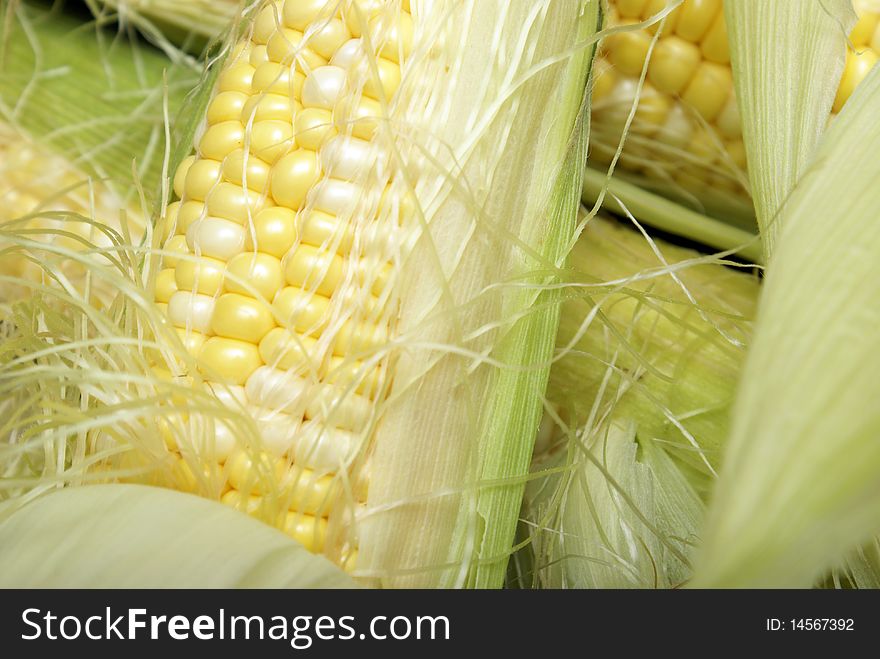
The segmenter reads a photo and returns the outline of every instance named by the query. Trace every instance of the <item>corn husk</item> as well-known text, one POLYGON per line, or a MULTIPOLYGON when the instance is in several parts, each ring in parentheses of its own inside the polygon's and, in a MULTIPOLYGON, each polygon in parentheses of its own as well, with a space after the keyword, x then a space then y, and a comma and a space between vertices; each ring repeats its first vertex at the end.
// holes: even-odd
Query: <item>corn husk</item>
POLYGON ((351 588, 356 585, 352 579, 327 560, 306 551, 299 543, 271 528, 218 503, 174 491, 134 485, 105 485, 59 490, 22 507, 7 502, 0 510, 0 588, 351 588))
POLYGON ((876 329, 880 320, 880 228, 875 217, 880 199, 880 167, 875 157, 880 141, 876 120, 880 107, 880 69, 870 73, 829 130, 780 213, 783 225, 762 297, 753 342, 739 391, 729 445, 704 538, 705 543, 696 575, 697 586, 776 586, 805 587, 814 584, 824 571, 839 564, 880 529, 880 411, 875 403, 880 397, 880 352, 876 329))
POLYGON ((751 190, 765 254, 768 259, 777 241, 781 224, 779 213, 785 201, 804 172, 826 127, 843 67, 848 34, 855 24, 856 16, 850 0, 833 0, 818 2, 811 0, 738 0, 723 3, 728 28, 731 60, 749 167, 751 190))
POLYGON ((441 144, 453 147, 430 151, 438 166, 415 196, 426 213, 426 227, 401 271, 407 284, 401 295, 400 358, 396 366, 394 390, 377 435, 366 521, 361 533, 361 554, 369 572, 380 574, 385 585, 496 586, 503 580, 541 409, 558 317, 558 299, 551 287, 563 265, 574 233, 586 143, 586 125, 577 119, 583 108, 594 33, 598 22, 598 3, 526 3, 469 2, 446 6, 448 18, 437 16, 454 76, 441 75, 433 92, 443 110, 438 117, 425 118, 441 144), (532 46, 524 52, 521 45, 527 38, 532 46), (447 176, 456 170, 456 184, 447 176))

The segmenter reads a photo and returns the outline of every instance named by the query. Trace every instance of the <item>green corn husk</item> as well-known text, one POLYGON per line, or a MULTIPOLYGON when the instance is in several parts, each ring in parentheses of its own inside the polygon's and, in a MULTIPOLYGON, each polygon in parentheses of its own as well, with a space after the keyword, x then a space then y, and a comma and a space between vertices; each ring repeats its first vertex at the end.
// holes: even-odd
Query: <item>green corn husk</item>
POLYGON ((880 530, 880 408, 875 404, 880 397, 880 346, 875 329, 880 321, 880 227, 875 218, 880 199, 880 165, 875 157, 880 141, 875 117, 880 110, 880 69, 872 70, 821 141, 811 163, 782 208, 778 221, 783 224, 761 301, 753 343, 742 380, 725 464, 716 490, 695 583, 701 586, 811 586, 826 569, 837 565, 880 530))
POLYGON ((705 498, 713 483, 720 456, 720 443, 727 433, 733 394, 751 331, 751 320, 759 289, 756 277, 723 265, 716 259, 657 240, 650 242, 637 231, 594 217, 572 255, 572 267, 548 393, 549 419, 557 420, 533 466, 533 479, 527 490, 520 539, 526 545, 518 555, 518 584, 558 587, 675 587, 689 579, 691 557, 702 521, 705 498))
POLYGON ((592 220, 572 254, 574 284, 564 304, 556 348, 563 357, 553 367, 548 394, 551 401, 567 414, 573 428, 619 415, 636 420, 643 432, 664 440, 667 449, 697 472, 710 478, 719 466, 721 440, 726 436, 729 407, 749 336, 759 288, 756 277, 718 264, 726 262, 657 240, 653 248, 641 234, 605 221, 592 220))
POLYGON ((604 209, 625 217, 631 215, 659 230, 683 237, 711 248, 729 252, 736 257, 757 264, 765 262, 760 241, 753 231, 699 212, 634 183, 631 176, 616 172, 609 178, 606 173, 588 167, 584 177, 583 202, 593 207, 599 199, 604 209))
POLYGON ((657 443, 637 437, 635 423, 615 417, 596 432, 588 447, 573 437, 566 452, 536 463, 537 478, 527 489, 524 514, 532 558, 531 572, 524 575, 529 586, 547 588, 677 588, 688 580, 691 573, 691 556, 697 543, 705 505, 680 468, 657 443))
POLYGON ((723 3, 728 27, 731 61, 749 167, 751 190, 765 254, 769 257, 778 239, 780 223, 778 213, 807 166, 826 127, 844 64, 847 36, 857 20, 850 0, 831 0, 820 2, 809 0, 738 0, 723 3))
POLYGON ((21 508, 8 502, 0 510, 0 588, 196 588, 353 588, 356 582, 327 560, 309 553, 301 545, 285 535, 216 502, 168 490, 134 485, 102 485, 59 490, 21 508))

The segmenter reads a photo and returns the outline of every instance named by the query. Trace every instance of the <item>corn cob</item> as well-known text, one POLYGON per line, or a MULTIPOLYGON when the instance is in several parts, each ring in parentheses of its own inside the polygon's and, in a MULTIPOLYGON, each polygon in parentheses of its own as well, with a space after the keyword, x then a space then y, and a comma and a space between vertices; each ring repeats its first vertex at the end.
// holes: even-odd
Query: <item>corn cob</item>
MULTIPOLYGON (((173 189, 180 200, 170 205, 165 220, 172 234, 164 249, 181 254, 165 260, 156 280, 156 298, 212 385, 246 407, 257 421, 262 439, 262 455, 289 492, 283 503, 284 529, 314 551, 321 552, 340 481, 333 476, 349 469, 358 450, 356 434, 370 422, 370 413, 386 386, 387 359, 360 361, 389 340, 393 312, 388 296, 399 209, 380 205, 374 209, 358 207, 364 186, 385 187, 388 157, 375 138, 377 123, 382 102, 391 102, 412 48, 412 19, 405 5, 379 18, 386 41, 376 61, 378 81, 369 74, 360 21, 372 19, 350 7, 346 16, 321 2, 274 2, 260 11, 249 39, 240 43, 224 68, 207 111, 207 125, 197 141, 197 153, 178 166, 173 189), (343 120, 337 110, 348 84, 364 89, 343 120), (337 294, 346 280, 352 282, 344 294, 337 294)), ((259 480, 247 454, 236 453, 232 433, 218 422, 211 453, 220 463, 229 463, 227 503, 266 514, 261 497, 271 486, 259 480)), ((343 563, 352 549, 343 546, 343 563)))
MULTIPOLYGON (((443 49, 463 32, 457 27, 437 38, 428 19, 460 15, 468 3, 413 3, 402 1, 281 0, 264 4, 244 39, 234 47, 220 72, 191 156, 183 160, 172 178, 175 198, 161 217, 163 258, 153 282, 156 302, 191 358, 158 366, 156 372, 186 386, 202 382, 245 421, 246 431, 222 419, 210 420, 204 443, 187 441, 173 422, 166 424, 166 443, 175 460, 175 487, 209 494, 278 526, 310 548, 350 568, 359 549, 357 520, 367 493, 376 490, 372 442, 377 431, 398 437, 417 431, 402 417, 423 415, 419 403, 394 404, 392 384, 419 396, 430 390, 422 372, 434 357, 399 366, 408 359, 392 351, 401 324, 419 327, 418 315, 433 313, 431 296, 399 297, 402 264, 436 254, 421 233, 421 218, 439 210, 463 232, 473 232, 471 200, 459 202, 456 188, 443 192, 451 177, 446 152, 425 158, 427 102, 450 103, 452 96, 435 93, 425 72, 482 87, 456 70, 457 60, 443 49), (429 202, 416 201, 413 189, 428 186, 429 202), (408 256, 421 247, 424 257, 408 256)), ((570 87, 547 85, 541 95, 566 95, 565 121, 554 115, 544 136, 553 147, 533 156, 537 168, 567 151, 571 134, 555 127, 574 124, 590 57, 586 50, 561 68, 570 87)), ((465 154, 476 145, 494 159, 509 148, 532 150, 533 140, 483 140, 487 119, 465 107, 442 112, 461 115, 465 154)), ((596 5, 582 12, 571 4, 547 2, 543 8, 521 4, 514 11, 533 12, 528 21, 568 15, 560 30, 595 29, 596 5)), ((437 436, 456 443, 469 432, 481 438, 494 436, 490 429, 480 433, 474 424, 503 425, 516 417, 460 419, 437 436)), ((491 88, 503 99, 493 111, 533 125, 541 115, 509 103, 509 90, 491 88)), ((551 177, 535 175, 530 207, 555 196, 558 162, 551 177)), ((433 370, 455 381, 472 368, 447 359, 433 370)), ((563 247, 528 223, 523 229, 546 250, 563 247)), ((469 277, 458 294, 480 295, 484 287, 469 277)), ((441 328, 430 340, 450 343, 459 329, 441 328)), ((538 418, 540 403, 517 405, 517 414, 538 418)), ((479 5, 484 17, 499 16, 504 5, 479 5)), ((440 394, 458 398, 455 382, 443 380, 440 394)), ((482 368, 476 387, 485 387, 495 378, 482 368)), ((505 81, 510 63, 490 60, 505 81)), ((574 222, 574 195, 564 207, 571 217, 553 222, 574 222)), ((433 469, 436 480, 451 478, 452 469, 433 469)), ((466 257, 481 272, 488 272, 481 257, 466 257)), ((569 160, 576 176, 582 165, 582 154, 569 160)), ((503 504, 515 517, 519 499, 503 504)), ((565 199, 580 187, 559 186, 565 199)), ((435 507, 448 517, 443 493, 435 507)), ((394 484, 384 483, 385 497, 393 497, 394 484)), ((454 470, 465 469, 471 458, 455 462, 454 470)), ((431 469, 425 464, 407 463, 406 469, 431 469)), ((555 312, 534 320, 555 323, 555 312)), ((476 322, 481 313, 469 312, 465 323, 476 322)), ((516 458, 526 469, 529 451, 516 458)), ((454 278, 461 265, 439 276, 454 278)), ((520 431, 533 440, 527 420, 520 431)), ((504 223, 517 215, 504 211, 504 223)), ((462 445, 466 455, 478 446, 462 445)))
POLYGON ((757 278, 723 265, 704 255, 652 238, 598 216, 591 221, 572 253, 572 279, 584 285, 564 302, 556 350, 566 356, 553 365, 547 395, 556 413, 547 423, 533 463, 534 478, 526 492, 521 540, 531 541, 518 558, 532 564, 522 568, 527 583, 553 588, 676 587, 690 578, 689 557, 698 534, 703 511, 721 461, 721 445, 729 430, 734 393, 750 339, 760 286, 757 278))
MULTIPOLYGON (((701 198, 703 192, 721 194, 723 204, 737 205, 748 196, 747 162, 733 84, 722 0, 684 0, 679 6, 668 0, 609 0, 606 28, 618 29, 652 20, 668 7, 675 7, 660 24, 659 20, 644 28, 615 31, 603 39, 597 59, 593 97, 593 127, 590 153, 600 162, 609 163, 617 149, 623 127, 636 96, 640 76, 648 58, 646 78, 620 160, 620 167, 645 185, 694 203, 712 204, 708 198, 701 198)), ((837 114, 880 56, 880 5, 874 0, 857 0, 854 4, 860 19, 850 36, 853 47, 847 53, 845 70, 831 111, 837 114)))

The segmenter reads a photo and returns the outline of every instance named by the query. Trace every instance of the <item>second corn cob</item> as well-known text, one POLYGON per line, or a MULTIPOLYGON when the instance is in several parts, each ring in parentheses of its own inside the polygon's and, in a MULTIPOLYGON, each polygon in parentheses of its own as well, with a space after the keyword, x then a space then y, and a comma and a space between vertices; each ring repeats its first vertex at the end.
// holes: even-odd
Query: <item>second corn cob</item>
MULTIPOLYGON (((679 5, 673 0, 610 0, 605 28, 616 30, 603 40, 597 60, 593 101, 592 153, 599 162, 609 162, 617 149, 624 124, 636 98, 639 78, 646 67, 646 78, 620 160, 621 167, 643 185, 741 223, 743 214, 747 214, 748 184, 746 156, 733 84, 722 0, 684 0, 679 5), (636 24, 653 20, 652 25, 642 28, 636 24), (670 7, 661 22, 658 18, 670 7)), ((855 0, 859 21, 850 36, 853 48, 847 53, 845 70, 831 111, 837 114, 880 56, 880 5, 874 0, 855 0)))

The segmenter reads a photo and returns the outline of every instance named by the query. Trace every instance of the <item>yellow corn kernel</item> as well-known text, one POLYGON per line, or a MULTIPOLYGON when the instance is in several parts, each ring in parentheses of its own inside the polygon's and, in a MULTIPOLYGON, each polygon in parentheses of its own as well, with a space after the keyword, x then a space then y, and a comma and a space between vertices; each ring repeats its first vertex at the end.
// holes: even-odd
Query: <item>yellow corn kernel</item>
POLYGON ((294 131, 296 142, 299 146, 316 151, 328 140, 336 135, 336 130, 331 112, 318 108, 306 108, 297 113, 294 124, 294 131))
POLYGON ((383 0, 354 0, 350 3, 346 3, 343 10, 343 14, 346 25, 354 37, 360 37, 373 19, 381 12, 383 4, 383 0))
MULTIPOLYGON (((273 488, 273 492, 281 505, 286 503, 286 510, 318 516, 326 516, 339 489, 337 481, 333 476, 316 474, 310 470, 296 469, 293 477, 288 477, 283 461, 278 461, 278 481, 290 481, 292 485, 282 488, 273 488)), ((228 462, 230 484, 235 488, 222 497, 222 502, 237 508, 254 512, 262 503, 259 496, 252 495, 245 497, 241 491, 249 489, 260 494, 268 493, 255 488, 249 483, 247 471, 252 468, 250 459, 245 453, 238 453, 228 462)))
POLYGON ((282 10, 284 2, 274 2, 268 4, 260 10, 254 24, 252 37, 255 44, 262 45, 267 44, 272 34, 282 27, 283 23, 282 10))
POLYGON ((288 95, 294 99, 299 100, 303 83, 305 78, 300 71, 291 71, 291 67, 273 62, 267 62, 257 67, 253 75, 252 88, 254 93, 271 93, 283 95, 288 95))
POLYGON ((283 17, 284 25, 293 29, 304 31, 311 25, 320 19, 329 19, 328 8, 333 6, 334 3, 327 3, 326 0, 301 0, 297 2, 284 2, 283 17))
POLYGON ((260 194, 251 190, 245 190, 237 183, 222 182, 217 185, 207 197, 206 204, 207 212, 209 216, 226 219, 243 225, 248 223, 262 208, 264 200, 260 194))
POLYGON ((269 60, 267 45, 254 45, 252 48, 248 57, 248 63, 255 68, 269 60))
POLYGON ((253 123, 249 136, 251 153, 270 164, 274 163, 279 158, 290 150, 294 146, 293 129, 289 121, 273 120, 264 120, 253 123))
POLYGON ((857 87, 864 79, 878 61, 878 54, 870 50, 865 50, 859 54, 851 51, 847 52, 845 67, 832 108, 833 113, 838 113, 857 87))
POLYGON ((248 94, 252 91, 252 82, 255 76, 256 69, 246 62, 238 62, 227 68, 219 75, 217 87, 220 92, 238 92, 248 94))
MULTIPOLYGON (((651 19, 667 8, 671 3, 667 0, 649 0, 642 14, 643 20, 651 19)), ((661 36, 668 36, 673 34, 679 19, 681 5, 666 16, 661 36)), ((660 28, 661 22, 657 21, 646 29, 653 36, 660 28)))
MULTIPOLYGON (((610 35, 604 41, 604 46, 609 60, 615 69, 627 75, 640 76, 646 60, 651 43, 651 37, 643 30, 627 31, 610 35)), ((621 27, 632 23, 622 21, 621 27)))
POLYGON ((195 156, 188 156, 179 165, 173 180, 173 188, 174 192, 178 197, 182 198, 184 194, 186 177, 190 168, 195 161, 195 156))
MULTIPOLYGON (((266 453, 262 453, 255 456, 244 452, 236 452, 227 461, 227 471, 230 484, 237 490, 236 495, 231 494, 224 497, 224 502, 238 504, 242 502, 242 492, 252 492, 258 494, 263 494, 276 489, 275 484, 284 480, 288 468, 285 461, 266 453)), ((250 506, 260 501, 249 501, 250 506)))
POLYGON ((337 339, 334 345, 334 353, 338 356, 345 356, 349 354, 361 355, 377 349, 388 341, 388 331, 385 326, 368 323, 354 323, 350 321, 343 325, 337 335, 337 339))
POLYGON ((867 2, 856 0, 856 9, 858 16, 858 20, 850 35, 850 40, 857 51, 861 50, 870 43, 878 23, 880 6, 867 2))
POLYGON ((660 128, 666 121, 673 105, 672 99, 667 95, 658 93, 646 82, 642 92, 634 120, 638 126, 640 131, 650 135, 660 128))
POLYGON ((230 91, 217 94, 210 103, 207 110, 207 121, 211 125, 228 121, 238 120, 241 116, 242 111, 249 97, 246 93, 235 91, 230 91))
POLYGON ((326 538, 327 528, 327 522, 325 519, 297 513, 288 513, 286 517, 283 530, 290 536, 305 546, 308 550, 319 554, 323 549, 326 538))
POLYGON ((389 100, 393 97, 401 81, 399 65, 385 58, 378 58, 376 61, 378 80, 370 70, 368 77, 363 89, 363 93, 367 96, 374 99, 379 100, 383 98, 389 100))
POLYGON ((335 52, 347 41, 352 37, 344 22, 338 18, 334 18, 326 21, 322 21, 317 23, 318 30, 309 34, 309 45, 315 52, 326 60, 332 57, 335 52))
POLYGON ((322 327, 328 317, 330 302, 329 298, 316 294, 310 294, 298 287, 288 286, 278 291, 273 302, 273 308, 279 321, 283 326, 303 333, 314 331, 322 327))
POLYGON ((177 290, 175 279, 175 270, 172 268, 167 268, 160 271, 156 279, 156 283, 155 298, 157 302, 167 303, 177 290))
POLYGON ((722 9, 722 0, 691 0, 682 4, 679 10, 679 16, 675 26, 675 33, 683 39, 697 43, 703 38, 722 9))
POLYGON ((622 17, 627 18, 640 19, 647 5, 648 0, 617 0, 615 7, 622 17))
POLYGON ((373 408, 372 401, 366 397, 348 392, 329 384, 322 384, 312 388, 310 397, 306 405, 306 415, 311 419, 320 419, 334 427, 358 431, 363 428, 369 421, 373 408))
POLYGON ((303 148, 294 151, 281 158, 273 168, 271 182, 271 191, 274 201, 280 206, 298 210, 303 207, 308 193, 320 177, 320 170, 317 154, 311 150, 303 148))
POLYGON ((180 195, 188 200, 204 201, 207 197, 209 193, 220 180, 221 163, 215 160, 203 158, 193 163, 188 169, 184 185, 185 195, 180 195))
POLYGON ((224 181, 242 186, 246 185, 249 190, 259 194, 267 190, 271 168, 269 164, 252 154, 240 149, 229 154, 222 163, 222 177, 224 181))
POLYGON ((184 328, 175 327, 175 330, 179 338, 190 355, 197 357, 202 348, 206 339, 205 335, 191 330, 189 332, 184 328))
POLYGON ((378 392, 382 379, 382 373, 380 368, 366 366, 363 362, 346 357, 334 356, 329 360, 329 366, 325 375, 325 382, 341 387, 355 386, 355 392, 371 397, 378 392))
POLYGON ((730 97, 733 86, 732 74, 729 67, 708 62, 703 62, 699 66, 690 83, 682 95, 682 100, 698 111, 704 120, 710 123, 714 122, 730 97))
POLYGON ((162 233, 162 238, 163 242, 168 240, 176 231, 179 211, 181 204, 178 200, 171 203, 166 207, 164 215, 160 218, 159 223, 162 233))
POLYGON ((212 329, 217 336, 258 344, 262 339, 275 325, 269 305, 265 302, 237 293, 227 293, 220 296, 216 302, 212 319, 212 329))
POLYGON ((191 225, 205 216, 205 207, 203 202, 195 200, 191 201, 186 201, 180 205, 177 216, 177 233, 185 234, 191 225))
POLYGON ((207 376, 217 376, 222 381, 243 386, 247 379, 262 363, 257 346, 252 342, 229 338, 213 336, 206 341, 199 355, 199 364, 207 376))
POLYGON ((735 96, 732 93, 727 102, 716 120, 716 124, 722 136, 729 139, 738 137, 742 134, 740 117, 737 102, 735 96))
POLYGON ((263 253, 251 253, 245 252, 229 260, 227 267, 226 290, 231 293, 253 296, 254 292, 270 303, 274 295, 282 288, 284 281, 283 272, 279 258, 263 253), (243 286, 244 282, 248 284, 250 288, 243 286))
POLYGON ((287 95, 268 93, 266 94, 258 94, 249 98, 243 105, 240 112, 236 117, 245 125, 266 120, 277 120, 291 123, 295 115, 301 107, 297 101, 290 99, 287 95))
POLYGON ((283 65, 289 65, 295 60, 303 65, 302 69, 305 74, 312 69, 326 64, 326 59, 314 51, 312 39, 308 41, 308 45, 302 45, 303 35, 301 31, 289 28, 283 28, 271 34, 267 46, 268 60, 283 65))
POLYGON ((334 215, 318 211, 311 211, 304 214, 298 223, 301 239, 304 243, 317 247, 322 247, 333 250, 340 254, 344 254, 351 248, 351 240, 350 225, 334 215))
POLYGON ((713 22, 701 44, 701 49, 704 57, 710 61, 720 64, 729 64, 730 60, 729 51, 729 45, 726 25, 724 17, 724 12, 720 11, 713 22))
POLYGON ((243 147, 245 133, 244 126, 238 121, 226 121, 209 126, 199 142, 199 152, 202 157, 222 161, 229 152, 243 147))
POLYGON ((364 96, 354 103, 352 107, 344 108, 338 119, 334 117, 341 133, 345 134, 349 133, 353 136, 365 140, 372 140, 384 115, 380 104, 374 99, 364 96))
POLYGON ((185 235, 174 235, 164 245, 163 250, 167 253, 163 258, 163 264, 165 268, 172 269, 179 263, 179 259, 175 255, 179 254, 184 255, 189 253, 186 241, 185 235))
POLYGON ((329 297, 332 295, 342 280, 343 274, 343 261, 337 254, 330 254, 309 245, 302 244, 286 255, 282 262, 284 268, 286 280, 288 284, 329 297))
POLYGON ((197 259, 182 259, 177 265, 175 272, 175 281, 178 290, 194 291, 203 294, 213 296, 223 290, 224 271, 226 267, 225 262, 208 257, 203 256, 197 259))
POLYGON ((300 369, 312 370, 311 357, 318 342, 314 338, 295 335, 285 328, 274 328, 260 342, 259 351, 263 362, 275 368, 283 370, 300 369))
POLYGON ((380 54, 381 56, 398 64, 406 59, 411 52, 413 40, 413 24, 411 15, 405 12, 401 12, 387 20, 390 16, 384 16, 371 20, 370 25, 373 34, 382 36, 380 54))
POLYGON ((254 219, 253 232, 247 231, 247 249, 254 249, 278 258, 283 257, 295 243, 297 235, 296 220, 296 213, 290 209, 282 206, 275 206, 261 210, 254 219))
POLYGON ((679 94, 688 84, 696 72, 701 61, 700 50, 693 44, 677 37, 668 37, 659 41, 654 49, 648 70, 648 78, 657 89, 668 94, 679 94))

